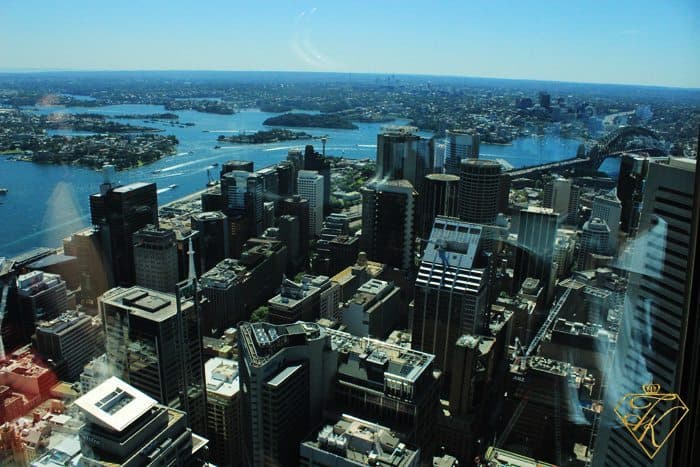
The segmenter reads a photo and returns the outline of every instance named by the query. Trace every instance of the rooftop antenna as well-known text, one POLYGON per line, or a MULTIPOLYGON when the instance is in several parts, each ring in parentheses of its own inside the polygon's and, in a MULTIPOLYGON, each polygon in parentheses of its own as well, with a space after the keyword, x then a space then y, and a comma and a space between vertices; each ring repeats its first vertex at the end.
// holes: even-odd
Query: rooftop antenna
POLYGON ((195 280, 196 278, 195 262, 194 257, 195 253, 193 248, 192 237, 190 236, 189 238, 188 251, 187 255, 189 256, 188 271, 188 280, 195 280))

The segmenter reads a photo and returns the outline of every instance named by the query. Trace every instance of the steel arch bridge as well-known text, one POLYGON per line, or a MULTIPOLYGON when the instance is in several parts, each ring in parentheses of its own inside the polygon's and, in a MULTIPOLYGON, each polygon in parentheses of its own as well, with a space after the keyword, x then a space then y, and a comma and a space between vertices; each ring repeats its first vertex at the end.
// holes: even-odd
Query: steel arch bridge
POLYGON ((593 168, 598 169, 605 159, 615 153, 619 153, 623 151, 627 142, 632 138, 639 137, 650 137, 658 141, 662 139, 652 130, 643 127, 635 126, 625 126, 617 129, 607 134, 594 145, 586 156, 589 160, 589 165, 593 168))

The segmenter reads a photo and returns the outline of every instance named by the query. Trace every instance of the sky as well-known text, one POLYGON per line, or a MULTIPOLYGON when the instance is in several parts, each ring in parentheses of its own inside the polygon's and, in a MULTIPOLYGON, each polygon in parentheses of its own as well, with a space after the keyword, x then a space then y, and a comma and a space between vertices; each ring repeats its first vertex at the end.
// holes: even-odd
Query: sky
POLYGON ((130 0, 108 1, 84 0, 0 0, 0 71, 55 70, 236 70, 323 71, 470 76, 603 83, 636 84, 700 88, 700 0, 577 0, 460 0, 452 1, 376 0, 326 1, 266 0, 130 0))

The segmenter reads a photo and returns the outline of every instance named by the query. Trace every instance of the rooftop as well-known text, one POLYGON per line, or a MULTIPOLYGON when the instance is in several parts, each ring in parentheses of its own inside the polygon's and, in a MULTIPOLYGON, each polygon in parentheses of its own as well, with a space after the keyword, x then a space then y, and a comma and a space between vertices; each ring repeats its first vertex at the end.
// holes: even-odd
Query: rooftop
POLYGON ((116 377, 111 377, 75 401, 76 405, 83 410, 89 422, 96 423, 112 431, 121 432, 155 406, 157 402, 150 397, 116 377))
POLYGON ((408 448, 397 435, 388 428, 344 414, 334 425, 325 425, 317 434, 315 440, 306 441, 301 446, 328 452, 361 465, 392 466, 399 467, 413 465, 417 458, 419 451, 415 448, 408 448))
POLYGON ((245 323, 240 324, 239 329, 242 345, 242 350, 250 359, 252 364, 257 367, 261 367, 271 360, 276 353, 287 347, 305 345, 310 340, 323 338, 325 336, 324 329, 315 323, 301 322, 285 325, 274 325, 267 323, 245 323))
POLYGON ((106 304, 129 310, 130 314, 153 321, 160 322, 164 321, 177 314, 177 306, 174 295, 153 290, 138 286, 134 286, 129 288, 124 288, 118 287, 110 290, 103 295, 101 300, 106 304))
POLYGON ((205 362, 205 374, 207 390, 208 393, 228 398, 232 397, 239 392, 239 378, 238 363, 232 360, 216 357, 210 359, 205 362))

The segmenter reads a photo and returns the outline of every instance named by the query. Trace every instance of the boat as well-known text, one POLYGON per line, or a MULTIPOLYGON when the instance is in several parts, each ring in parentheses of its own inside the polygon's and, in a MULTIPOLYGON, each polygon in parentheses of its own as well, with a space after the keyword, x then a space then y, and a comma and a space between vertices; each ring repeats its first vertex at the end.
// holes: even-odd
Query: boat
POLYGON ((222 147, 218 145, 216 145, 215 144, 214 149, 219 149, 222 147))
POLYGON ((4 195, 7 194, 8 190, 7 188, 0 188, 0 195, 4 195))
POLYGON ((212 165, 212 167, 218 167, 219 165, 219 163, 218 162, 214 162, 212 165))
POLYGON ((173 189, 178 187, 178 185, 176 184, 172 184, 168 186, 168 188, 173 189))
POLYGON ((158 174, 162 172, 162 169, 157 169, 152 172, 154 174, 158 174))

